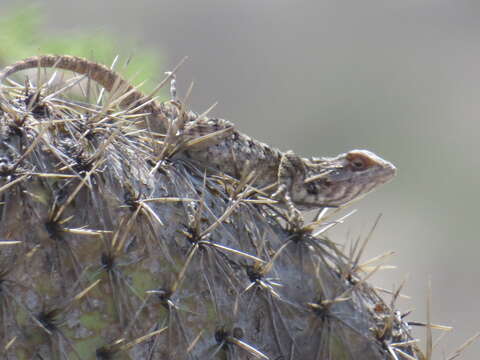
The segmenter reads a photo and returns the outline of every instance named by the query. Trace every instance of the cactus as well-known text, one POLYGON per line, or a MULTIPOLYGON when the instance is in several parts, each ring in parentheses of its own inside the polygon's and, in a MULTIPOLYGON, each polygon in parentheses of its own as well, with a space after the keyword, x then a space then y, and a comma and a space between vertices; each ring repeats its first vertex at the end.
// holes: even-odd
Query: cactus
MULTIPOLYGON (((145 115, 118 108, 122 96, 93 96, 97 88, 90 82, 73 78, 69 80, 19 84, 2 84, 3 97, 0 118, 0 356, 5 359, 369 359, 424 359, 411 338, 407 324, 386 304, 366 281, 370 274, 363 273, 358 260, 361 249, 348 255, 322 233, 332 223, 326 213, 307 231, 290 231, 284 222, 284 210, 274 202, 254 197, 246 179, 234 179, 220 172, 212 173, 166 149, 178 148, 164 136, 135 125, 145 115)), ((165 102, 165 117, 186 116, 185 105, 165 102)))

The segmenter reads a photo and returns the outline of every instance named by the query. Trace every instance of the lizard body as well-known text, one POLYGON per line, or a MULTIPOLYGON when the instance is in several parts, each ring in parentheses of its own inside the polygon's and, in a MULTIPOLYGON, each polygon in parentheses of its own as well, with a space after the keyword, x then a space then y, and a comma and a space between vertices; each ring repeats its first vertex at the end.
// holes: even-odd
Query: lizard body
MULTIPOLYGON (((256 177, 253 184, 259 188, 276 183, 278 187, 265 191, 274 197, 285 201, 288 205, 305 210, 323 207, 338 207, 365 195, 378 186, 391 180, 396 175, 396 169, 394 165, 368 150, 354 150, 332 157, 310 158, 301 157, 290 151, 282 152, 233 129, 229 136, 202 149, 186 149, 185 155, 205 167, 213 168, 239 179, 251 171, 256 171, 256 177)), ((223 119, 209 119, 210 124, 205 127, 211 132, 220 130, 232 125, 223 119)), ((194 126, 190 131, 189 136, 202 136, 205 132, 194 126)))
MULTIPOLYGON (((282 152, 237 131, 229 121, 210 118, 198 119, 191 112, 183 130, 183 136, 195 138, 228 128, 232 130, 216 140, 188 148, 182 154, 204 167, 216 169, 238 179, 250 171, 255 170, 256 175, 253 185, 260 187, 276 184, 274 188, 267 191, 270 195, 286 203, 290 209, 309 209, 325 207, 335 207, 343 205, 366 194, 378 186, 392 179, 396 171, 394 165, 371 152, 366 150, 353 150, 335 157, 313 158, 303 158, 291 152, 282 152)), ((167 104, 160 104, 143 95, 118 74, 109 68, 82 58, 64 55, 42 55, 17 62, 0 72, 0 85, 8 77, 19 71, 38 67, 42 68, 46 67, 62 69, 85 75, 98 83, 108 91, 119 89, 130 94, 119 103, 123 108, 131 108, 149 101, 141 110, 148 114, 150 124, 158 123, 161 130, 166 131, 165 119, 174 118, 179 113, 167 104)))

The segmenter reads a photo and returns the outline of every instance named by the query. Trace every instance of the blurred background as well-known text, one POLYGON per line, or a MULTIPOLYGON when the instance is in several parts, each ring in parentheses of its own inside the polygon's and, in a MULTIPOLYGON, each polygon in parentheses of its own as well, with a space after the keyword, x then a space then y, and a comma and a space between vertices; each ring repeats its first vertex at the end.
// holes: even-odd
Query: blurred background
MULTIPOLYGON (((432 284, 432 322, 455 327, 438 345, 435 358, 442 358, 480 330, 478 269, 480 245, 478 203, 480 199, 480 165, 478 145, 480 130, 480 2, 476 0, 377 0, 347 1, 328 0, 306 1, 267 0, 221 1, 209 0, 163 1, 155 0, 77 1, 49 0, 37 1, 34 8, 19 6, 16 0, 0 0, 0 60, 4 65, 22 57, 43 53, 78 53, 108 64, 117 53, 141 70, 138 79, 148 78, 152 87, 185 55, 190 56, 178 76, 179 93, 184 94, 191 81, 196 82, 190 102, 192 108, 200 113, 216 101, 220 102, 212 114, 233 121, 241 131, 276 147, 307 156, 333 155, 355 148, 370 149, 396 164, 399 171, 396 179, 353 206, 360 211, 330 233, 334 241, 345 244, 367 235, 378 215, 382 217, 367 248, 364 260, 391 250, 396 253, 388 262, 398 268, 394 270, 384 270, 375 275, 370 283, 393 290, 408 276, 404 292, 413 298, 399 302, 401 311, 414 310, 407 320, 426 321, 427 280, 432 284)), ((463 359, 479 359, 480 343, 476 343, 464 353, 463 359)), ((415 328, 415 335, 423 338, 424 328, 415 328)))

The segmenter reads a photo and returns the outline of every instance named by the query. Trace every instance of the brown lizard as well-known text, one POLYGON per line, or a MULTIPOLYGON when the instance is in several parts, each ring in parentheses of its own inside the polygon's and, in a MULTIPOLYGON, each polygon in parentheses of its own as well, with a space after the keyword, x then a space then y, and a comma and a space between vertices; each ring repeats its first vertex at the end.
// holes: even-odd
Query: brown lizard
MULTIPOLYGON (((196 119, 191 113, 183 131, 183 136, 196 137, 213 133, 227 128, 232 130, 214 141, 187 148, 182 154, 205 168, 214 168, 237 179, 254 169, 256 174, 253 185, 258 188, 276 184, 265 192, 285 203, 293 214, 299 209, 311 209, 325 207, 337 207, 363 196, 378 186, 391 180, 396 172, 394 165, 371 152, 366 150, 353 150, 335 157, 313 158, 304 158, 296 155, 291 151, 283 152, 238 132, 229 121, 213 118, 196 119)), ((150 99, 132 86, 118 74, 107 67, 82 58, 64 55, 43 55, 25 59, 5 68, 0 74, 0 85, 10 76, 19 71, 38 67, 63 69, 87 76, 98 83, 108 91, 120 90, 124 93, 129 93, 120 104, 123 108, 133 108, 145 103, 140 111, 148 113, 148 123, 155 124, 163 131, 167 131, 168 123, 167 118, 179 113, 167 103, 159 103, 150 99)))

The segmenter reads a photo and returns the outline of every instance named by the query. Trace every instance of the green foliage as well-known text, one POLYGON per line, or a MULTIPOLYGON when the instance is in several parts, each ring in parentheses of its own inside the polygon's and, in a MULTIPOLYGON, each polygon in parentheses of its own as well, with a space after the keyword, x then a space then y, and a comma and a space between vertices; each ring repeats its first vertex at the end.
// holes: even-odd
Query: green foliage
MULTIPOLYGON (((136 83, 151 79, 158 82, 161 77, 162 60, 156 51, 145 49, 138 49, 133 39, 125 38, 123 34, 121 39, 111 34, 93 29, 81 32, 67 31, 52 33, 43 26, 48 21, 42 14, 42 7, 27 5, 23 5, 12 9, 0 17, 0 65, 3 66, 24 58, 41 54, 65 54, 85 57, 100 63, 111 64, 117 55, 120 55, 120 60, 115 68, 126 77, 136 83), (130 62, 128 57, 134 54, 134 58, 130 62), (152 74, 159 74, 158 76, 152 79, 152 74)), ((150 82, 142 90, 147 91, 155 86, 155 82, 150 82)))

